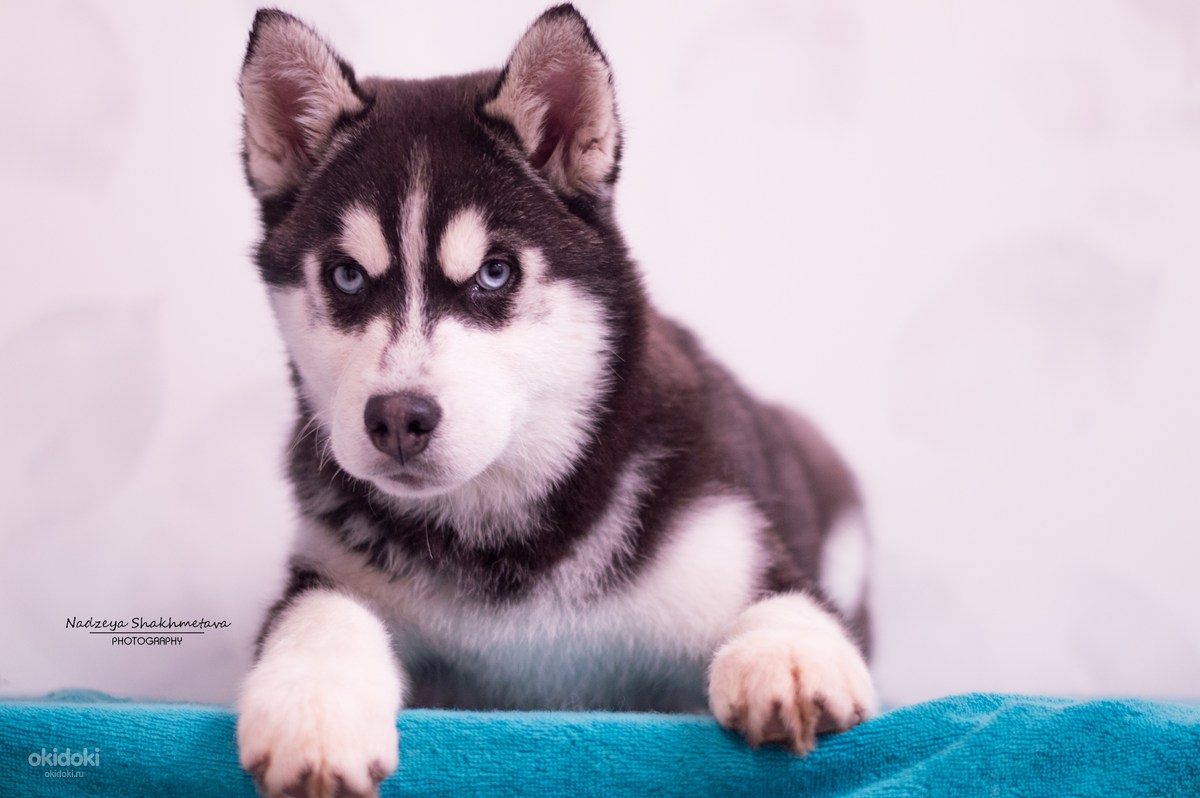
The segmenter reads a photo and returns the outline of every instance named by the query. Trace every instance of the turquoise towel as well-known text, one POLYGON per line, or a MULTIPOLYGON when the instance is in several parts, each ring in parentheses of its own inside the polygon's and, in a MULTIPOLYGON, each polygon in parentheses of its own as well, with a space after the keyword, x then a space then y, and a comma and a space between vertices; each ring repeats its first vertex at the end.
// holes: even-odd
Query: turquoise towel
MULTIPOLYGON (((1088 701, 996 695, 967 695, 896 709, 845 734, 823 737, 816 751, 802 760, 776 748, 752 751, 708 717, 636 714, 407 711, 400 715, 401 757, 400 771, 382 785, 383 796, 493 795, 514 796, 872 796, 1200 796, 1200 707, 1133 700, 1088 701)), ((235 715, 225 706, 125 702, 89 693, 68 693, 37 700, 0 702, 0 796, 178 796, 223 798, 254 795, 252 781, 238 769, 234 740, 235 715), (62 769, 83 774, 70 779, 45 775, 60 768, 29 764, 42 751, 100 752, 96 763, 62 769)))

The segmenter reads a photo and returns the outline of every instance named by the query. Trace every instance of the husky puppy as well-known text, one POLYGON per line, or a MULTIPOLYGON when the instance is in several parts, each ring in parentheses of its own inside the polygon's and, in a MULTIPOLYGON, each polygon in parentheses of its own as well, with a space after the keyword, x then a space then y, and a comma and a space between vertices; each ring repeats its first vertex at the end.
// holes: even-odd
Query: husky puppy
POLYGON ((370 795, 398 763, 396 712, 404 706, 704 711, 754 744, 778 742, 805 753, 819 732, 845 730, 871 715, 877 705, 867 665, 866 536, 854 480, 832 449, 803 418, 751 398, 685 329, 659 315, 648 302, 613 215, 622 138, 608 63, 580 13, 567 4, 545 12, 520 39, 504 69, 423 81, 359 78, 314 30, 282 11, 257 13, 239 82, 244 105, 244 164, 264 225, 256 259, 289 354, 299 413, 287 457, 301 521, 285 593, 269 614, 238 703, 240 761, 267 795, 370 795))

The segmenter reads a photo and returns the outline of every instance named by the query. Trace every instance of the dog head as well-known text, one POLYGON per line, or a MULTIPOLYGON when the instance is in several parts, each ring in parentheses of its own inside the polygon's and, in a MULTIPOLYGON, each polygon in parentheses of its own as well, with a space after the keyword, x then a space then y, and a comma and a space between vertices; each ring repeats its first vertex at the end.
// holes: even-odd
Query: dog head
POLYGON ((303 409, 341 469, 397 499, 521 504, 542 495, 576 463, 592 435, 619 355, 621 332, 636 314, 641 291, 613 222, 611 196, 620 157, 620 134, 608 64, 579 13, 562 5, 543 14, 521 38, 504 70, 427 81, 361 80, 314 30, 282 11, 258 12, 239 83, 244 103, 244 162, 250 186, 261 204, 264 232, 257 257, 292 363, 303 409))

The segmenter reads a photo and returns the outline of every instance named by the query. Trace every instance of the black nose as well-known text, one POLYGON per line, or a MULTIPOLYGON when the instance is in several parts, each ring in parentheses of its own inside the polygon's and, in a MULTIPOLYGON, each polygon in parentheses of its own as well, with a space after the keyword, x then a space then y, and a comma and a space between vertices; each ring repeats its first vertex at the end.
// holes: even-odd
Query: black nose
POLYGON ((372 442, 377 449, 403 463, 421 453, 426 448, 431 434, 441 419, 441 411, 437 403, 430 397, 412 393, 373 396, 365 405, 364 422, 372 442))

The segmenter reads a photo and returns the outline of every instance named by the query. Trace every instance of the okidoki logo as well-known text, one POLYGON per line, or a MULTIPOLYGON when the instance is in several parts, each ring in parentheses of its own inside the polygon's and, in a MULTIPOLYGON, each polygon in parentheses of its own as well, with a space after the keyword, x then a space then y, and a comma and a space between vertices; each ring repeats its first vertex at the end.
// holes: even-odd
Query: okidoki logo
POLYGON ((90 749, 86 747, 79 751, 74 751, 68 747, 62 752, 56 747, 49 752, 45 748, 31 753, 28 758, 29 765, 33 767, 100 767, 100 748, 90 749))

